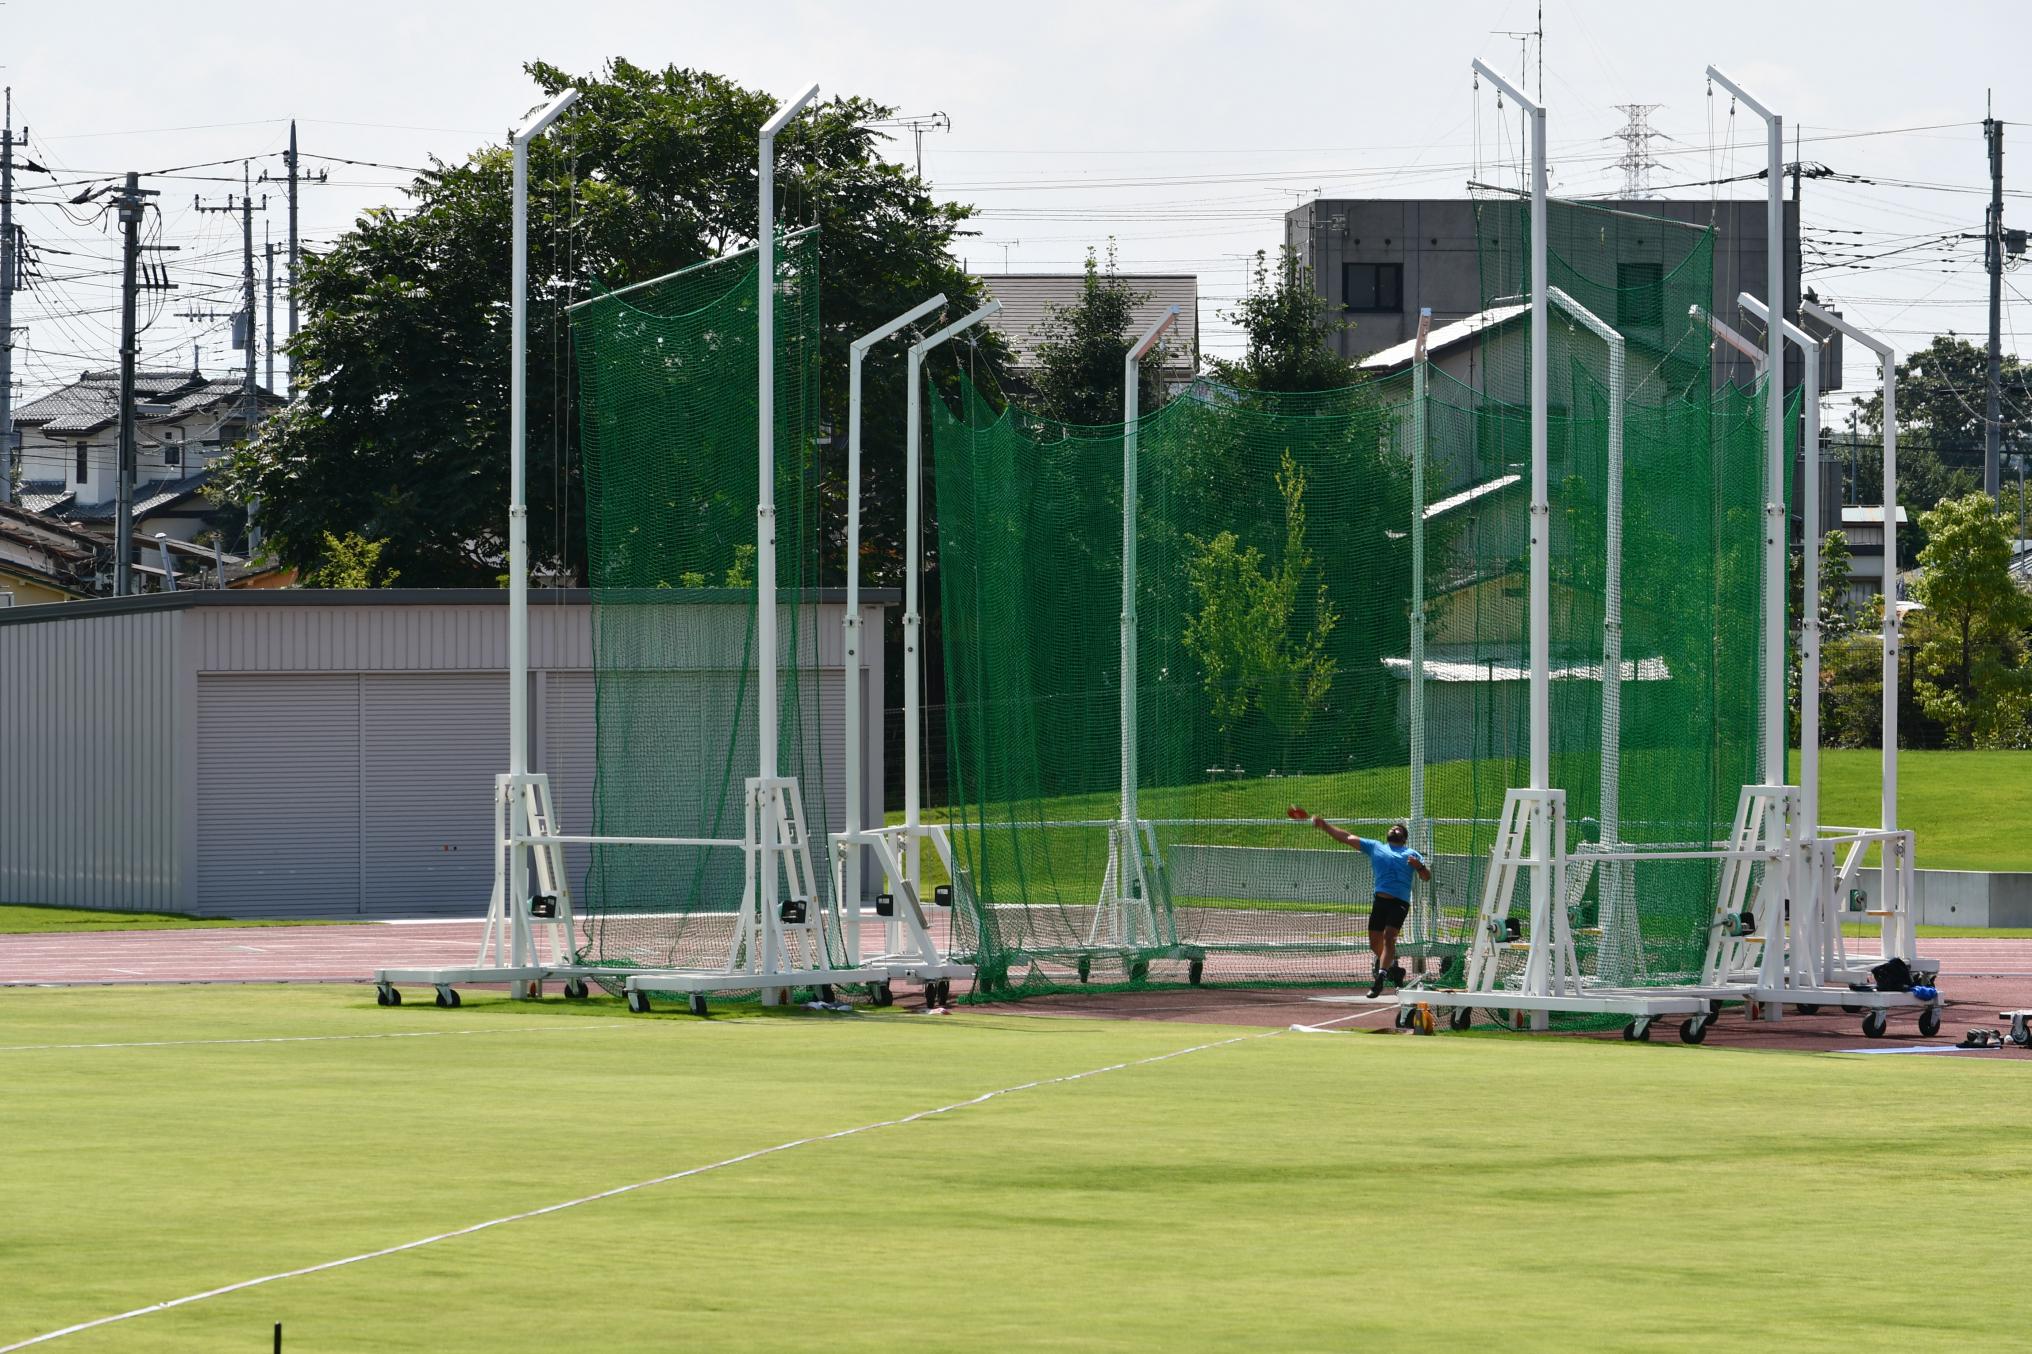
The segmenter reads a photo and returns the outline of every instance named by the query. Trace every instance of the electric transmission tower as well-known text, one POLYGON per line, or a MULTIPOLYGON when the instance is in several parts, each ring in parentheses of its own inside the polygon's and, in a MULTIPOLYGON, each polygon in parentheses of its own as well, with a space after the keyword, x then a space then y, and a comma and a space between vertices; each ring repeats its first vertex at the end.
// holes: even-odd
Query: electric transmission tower
POLYGON ((1651 157, 1650 142, 1655 133, 1650 125, 1650 115, 1664 105, 1624 104, 1615 106, 1627 116, 1626 124, 1613 135, 1625 143, 1625 152, 1615 163, 1624 173, 1623 197, 1627 199, 1642 199, 1651 197, 1650 170, 1661 166, 1651 157))

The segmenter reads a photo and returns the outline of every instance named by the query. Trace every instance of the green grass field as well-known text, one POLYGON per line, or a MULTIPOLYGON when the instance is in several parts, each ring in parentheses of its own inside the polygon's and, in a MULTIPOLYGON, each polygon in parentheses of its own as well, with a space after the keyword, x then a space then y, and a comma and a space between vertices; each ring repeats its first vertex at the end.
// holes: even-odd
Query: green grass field
MULTIPOLYGON (((1928 868, 2032 872, 2032 751, 1907 751, 1900 755, 1900 821, 1918 834, 1918 864, 1928 868)), ((1277 818, 1292 800, 1334 816, 1360 811, 1399 812, 1408 799, 1408 773, 1393 767, 1334 776, 1247 780, 1177 791, 1144 790, 1140 807, 1146 817, 1159 818, 1174 812, 1226 818, 1277 818)), ((1881 754, 1871 749, 1832 749, 1822 753, 1822 822, 1850 826, 1875 826, 1880 820, 1881 754)), ((1049 816, 1056 820, 1104 819, 1119 811, 1109 794, 1065 796, 1049 803, 1049 816)), ((1428 775, 1433 795, 1461 798, 1472 763, 1435 764, 1428 775)), ((1275 824, 1265 828, 1226 829, 1219 839, 1242 844, 1284 843, 1289 837, 1275 824)), ((1626 776, 1667 773, 1637 753, 1625 766, 1626 776)), ((945 876, 927 854, 927 863, 942 883, 945 876)), ((940 809, 927 811, 927 820, 942 821, 940 809)), ((1798 754, 1793 752, 1792 769, 1796 782, 1798 754)))
POLYGON ((627 1017, 613 1003, 517 1005, 475 994, 464 1009, 377 1009, 364 989, 123 990, 0 992, 0 1129, 9 1145, 0 1349, 79 1322, 384 1248, 1040 1080, 1108 1069, 327 1270, 182 1304, 36 1346, 60 1351, 265 1350, 279 1320, 289 1349, 383 1354, 588 1347, 638 1349, 1467 1350, 1994 1349, 2015 1346, 2032 1311, 2011 1261, 2032 1234, 2032 1167, 2016 1151, 2028 1069, 1969 1057, 1841 1057, 1474 1035, 1428 1038, 974 1015, 627 1017))
POLYGON ((301 920, 243 920, 194 917, 170 913, 118 912, 23 905, 0 905, 0 934, 30 934, 44 932, 73 932, 181 929, 241 926, 263 926, 336 923, 301 920))

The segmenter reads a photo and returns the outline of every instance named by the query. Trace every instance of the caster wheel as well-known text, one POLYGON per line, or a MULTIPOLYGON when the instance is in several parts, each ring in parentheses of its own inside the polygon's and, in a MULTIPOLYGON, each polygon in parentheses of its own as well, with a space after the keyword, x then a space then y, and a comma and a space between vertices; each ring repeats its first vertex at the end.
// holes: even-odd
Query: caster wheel
POLYGON ((1412 1021, 1412 1009, 1399 1005, 1393 1017, 1393 1026, 1400 1030, 1410 1028, 1412 1021))
POLYGON ((1149 962, 1145 959, 1138 959, 1131 962, 1129 973, 1130 981, 1139 983, 1147 980, 1149 973, 1149 962))
POLYGON ((461 1000, 458 992, 454 988, 447 986, 439 986, 436 991, 435 1003, 438 1007, 447 1008, 458 1008, 461 1004, 461 1000))
POLYGON ((378 1006, 386 1007, 400 1004, 400 994, 393 988, 386 985, 379 985, 376 990, 376 1000, 378 1006))
POLYGON ((1691 1045, 1703 1044, 1708 1028, 1708 1017, 1692 1017, 1682 1022, 1679 1029, 1679 1035, 1682 1042, 1691 1045))
POLYGON ((1188 981, 1193 985, 1198 985, 1202 982, 1204 970, 1204 960, 1195 959, 1189 962, 1188 971, 1188 981))
POLYGON ((1632 1021, 1623 1029, 1623 1037, 1626 1041, 1639 1042, 1649 1042, 1652 1023, 1650 1019, 1641 1017, 1632 1021))
POLYGON ((1862 1023, 1862 1031, 1868 1038, 1884 1038, 1888 1028, 1888 1017, 1883 1010, 1873 1010, 1865 1016, 1862 1023))
POLYGON ((589 994, 589 986, 583 979, 572 979, 565 983, 563 994, 567 999, 586 999, 589 994))
POLYGON ((1457 1031, 1465 1031, 1471 1027, 1473 1018, 1473 1008, 1465 1006, 1460 1006, 1453 1009, 1449 1018, 1450 1027, 1457 1031))
POLYGON ((837 994, 836 989, 832 984, 821 985, 818 991, 819 1000, 829 1004, 837 1003, 837 994))
POLYGON ((1801 1004, 1796 1007, 1799 1014, 1809 1016, 1816 1015, 1822 1010, 1818 1004, 1801 1004))
POLYGON ((2010 1042, 2022 1048, 2032 1046, 2032 1023, 2021 1017, 2014 1017, 2010 1026, 2008 1035, 2010 1042))
POLYGON ((1917 1026, 1919 1034, 1923 1037, 1932 1037, 1938 1033, 1941 1025, 1941 1013, 1938 1007, 1928 1006, 1919 1013, 1917 1026))
POLYGON ((1865 1014, 1865 1008, 1856 1005, 1844 1004, 1842 1009, 1845 1014, 1854 1015, 1861 1015, 1865 1014))
POLYGON ((1711 1020, 1717 1017, 1722 1013, 1723 1003, 1720 999, 1711 999, 1709 1005, 1708 1018, 1711 1020))
POLYGON ((946 980, 933 980, 926 983, 924 990, 924 1001, 927 1009, 946 1006, 949 1001, 950 983, 946 980))
POLYGON ((690 1015, 698 1017, 706 1017, 708 1013, 708 1000, 704 993, 689 993, 687 1004, 690 1015))
POLYGON ((1079 982, 1083 984, 1089 982, 1091 974, 1091 958, 1081 957, 1077 962, 1076 969, 1079 982))
POLYGON ((877 1007, 888 1007, 893 1005, 894 999, 893 989, 889 983, 881 982, 871 986, 871 997, 873 1004, 877 1007))
POLYGON ((651 1008, 648 993, 631 989, 626 992, 626 1004, 629 1011, 638 1014, 648 1013, 651 1008))

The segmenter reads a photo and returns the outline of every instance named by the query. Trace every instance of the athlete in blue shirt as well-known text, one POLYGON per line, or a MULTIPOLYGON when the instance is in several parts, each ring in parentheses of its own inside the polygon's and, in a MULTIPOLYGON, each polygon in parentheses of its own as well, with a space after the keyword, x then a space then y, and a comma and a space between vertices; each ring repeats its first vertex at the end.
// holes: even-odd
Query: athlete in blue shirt
POLYGON ((1407 974, 1397 961, 1397 938, 1409 914, 1414 874, 1430 882, 1431 872, 1419 852, 1408 847, 1408 829, 1402 822, 1391 825, 1385 842, 1362 838, 1294 805, 1287 810, 1291 819, 1307 821, 1338 841, 1362 851, 1370 860, 1375 891, 1369 921, 1369 943, 1375 958, 1375 971, 1369 996, 1378 997, 1386 983, 1401 987, 1407 974))

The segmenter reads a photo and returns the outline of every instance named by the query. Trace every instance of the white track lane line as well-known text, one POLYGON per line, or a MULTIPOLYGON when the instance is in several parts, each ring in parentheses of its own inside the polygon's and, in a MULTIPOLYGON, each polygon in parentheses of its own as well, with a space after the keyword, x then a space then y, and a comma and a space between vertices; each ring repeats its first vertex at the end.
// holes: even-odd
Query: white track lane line
POLYGON ((591 1032, 596 1030, 628 1028, 624 1022, 602 1022, 514 1029, 478 1029, 389 1032, 340 1036, 287 1036, 178 1040, 0 1046, 0 1053, 110 1049, 129 1049, 197 1046, 278 1044, 517 1034, 565 1031, 591 1032))
POLYGON ((251 1279, 76 1324, 0 1347, 0 1354, 9 1354, 70 1335, 280 1281, 312 1275, 466 1236, 511 1223, 528 1220, 766 1158, 803 1147, 841 1140, 883 1129, 899 1127, 973 1107, 1017 1093, 1080 1081, 1117 1071, 1160 1063, 1200 1052, 1276 1036, 1287 1031, 1278 1029, 1257 1034, 1236 1036, 1149 1057, 998 1089, 939 1107, 824 1134, 792 1140, 703 1165, 344 1258, 251 1279))
POLYGON ((1329 1032, 1332 1026, 1363 1019, 1386 1013, 1393 1013, 1400 1008, 1394 1005, 1386 1005, 1310 1025, 1294 1024, 1288 1028, 1293 1032, 1329 1032))

